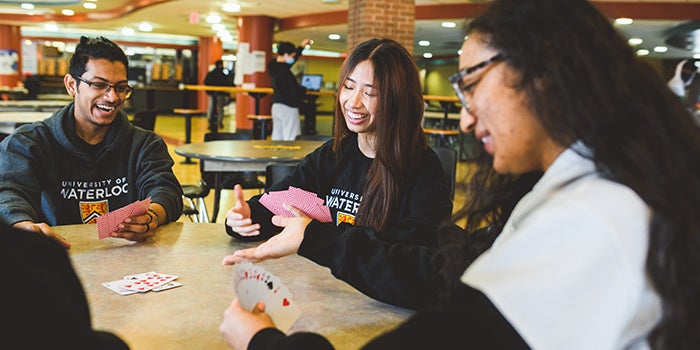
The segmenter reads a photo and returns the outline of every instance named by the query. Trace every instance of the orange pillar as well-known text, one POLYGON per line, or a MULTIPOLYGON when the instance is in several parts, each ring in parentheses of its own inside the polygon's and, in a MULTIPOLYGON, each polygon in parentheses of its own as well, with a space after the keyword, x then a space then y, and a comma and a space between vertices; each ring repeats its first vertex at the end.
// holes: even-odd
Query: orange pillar
POLYGON ((4 86, 15 87, 18 83, 22 81, 21 66, 21 35, 20 26, 0 25, 0 85, 4 86))
MULTIPOLYGON (((267 63, 272 57, 272 48, 274 28, 276 19, 268 16, 242 16, 238 18, 238 28, 239 34, 238 38, 240 51, 241 43, 247 43, 249 48, 248 55, 256 51, 265 53, 263 65, 266 67, 267 63)), ((255 110, 255 101, 253 97, 243 93, 236 94, 236 129, 253 129, 253 122, 247 119, 247 114, 254 114, 255 110)), ((253 83, 256 87, 271 87, 270 79, 266 71, 257 71, 251 74, 244 74, 243 79, 243 83, 253 83)), ((269 95, 261 99, 260 104, 260 114, 270 114, 271 102, 269 95)), ((240 57, 241 52, 237 53, 240 57)), ((253 59, 251 54, 250 59, 253 59)))
MULTIPOLYGON (((200 37, 199 40, 198 63, 198 84, 204 84, 204 80, 209 70, 209 67, 215 63, 215 61, 221 59, 223 52, 222 42, 220 41, 218 37, 200 37)), ((197 100, 198 108, 202 109, 206 109, 208 104, 208 98, 205 91, 199 91, 197 95, 197 100)))

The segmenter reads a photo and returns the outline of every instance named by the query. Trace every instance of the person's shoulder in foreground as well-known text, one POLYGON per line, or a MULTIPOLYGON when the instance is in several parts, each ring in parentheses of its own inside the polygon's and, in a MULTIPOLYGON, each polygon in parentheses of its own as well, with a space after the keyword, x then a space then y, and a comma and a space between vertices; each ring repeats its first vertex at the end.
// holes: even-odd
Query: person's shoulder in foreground
POLYGON ((40 233, 21 230, 0 225, 0 265, 3 269, 3 278, 9 283, 4 286, 0 302, 3 317, 7 322, 2 331, 2 343, 24 349, 72 348, 77 349, 128 349, 127 344, 114 334, 108 332, 94 330, 91 323, 89 307, 81 282, 76 274, 66 251, 60 244, 40 233))

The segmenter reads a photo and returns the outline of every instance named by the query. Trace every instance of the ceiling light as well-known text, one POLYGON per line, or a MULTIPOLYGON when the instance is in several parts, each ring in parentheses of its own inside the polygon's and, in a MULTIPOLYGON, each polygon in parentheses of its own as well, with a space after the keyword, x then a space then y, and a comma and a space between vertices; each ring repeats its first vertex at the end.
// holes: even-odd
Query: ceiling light
POLYGON ((454 28, 458 25, 454 22, 450 22, 446 21, 441 23, 441 26, 447 28, 454 28))
POLYGON ((135 34, 135 30, 131 28, 127 27, 123 28, 122 27, 121 33, 124 35, 133 35, 135 34))
POLYGON ((226 3, 222 5, 222 10, 225 12, 240 12, 241 10, 241 5, 237 3, 226 3))
POLYGON ((61 10, 61 13, 66 16, 72 16, 76 13, 73 10, 69 9, 65 9, 61 10))
POLYGON ((633 19, 629 18, 619 18, 615 19, 615 24, 620 25, 628 25, 633 23, 633 19))
POLYGON ((641 49, 636 51, 637 55, 641 56, 645 56, 649 54, 650 53, 649 50, 643 49, 641 49))
POLYGON ((422 40, 418 42, 418 45, 421 46, 425 47, 430 46, 430 41, 424 40, 422 40))
POLYGON ((429 52, 427 52, 423 54, 423 57, 428 59, 433 57, 433 54, 429 52))
POLYGON ((27 10, 31 10, 35 8, 35 6, 33 4, 29 3, 23 3, 19 6, 22 6, 20 7, 27 10))
POLYGON ((659 53, 667 52, 668 50, 668 48, 664 46, 657 46, 653 48, 653 51, 659 53))
MULTIPOLYGON (((695 53, 693 56, 693 58, 698 59, 700 59, 700 53, 695 53)), ((697 62, 696 63, 697 65, 697 62)))
POLYGON ((211 29, 216 32, 223 30, 226 28, 226 25, 222 23, 214 23, 216 24, 212 24, 211 29))
POLYGON ((144 22, 138 25, 138 29, 143 32, 149 32, 153 30, 153 26, 149 23, 148 22, 144 22))
POLYGON ((219 23, 223 20, 222 19, 218 14, 210 14, 206 16, 205 19, 206 22, 211 24, 215 23, 219 23))
POLYGON ((87 3, 83 3, 83 7, 87 9, 95 9, 97 8, 97 4, 96 3, 86 2, 87 3))
POLYGON ((643 43, 643 40, 640 38, 633 37, 628 40, 629 45, 634 46, 635 46, 639 45, 643 43))
POLYGON ((328 37, 331 40, 340 40, 341 36, 338 34, 329 34, 328 37))

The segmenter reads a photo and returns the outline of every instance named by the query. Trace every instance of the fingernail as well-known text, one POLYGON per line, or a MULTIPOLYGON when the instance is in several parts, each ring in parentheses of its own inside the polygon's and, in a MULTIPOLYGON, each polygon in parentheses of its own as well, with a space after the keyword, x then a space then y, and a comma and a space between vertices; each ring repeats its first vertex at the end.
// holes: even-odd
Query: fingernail
POLYGON ((131 222, 131 219, 127 217, 124 221, 124 222, 129 223, 131 222))

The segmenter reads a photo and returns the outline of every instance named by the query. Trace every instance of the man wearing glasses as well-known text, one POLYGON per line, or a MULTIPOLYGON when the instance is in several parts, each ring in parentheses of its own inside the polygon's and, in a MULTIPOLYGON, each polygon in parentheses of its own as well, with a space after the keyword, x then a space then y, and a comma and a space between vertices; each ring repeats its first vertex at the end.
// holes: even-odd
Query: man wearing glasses
POLYGON ((64 78, 65 88, 74 100, 42 122, 22 126, 0 143, 0 221, 7 225, 41 232, 56 239, 67 248, 71 246, 49 226, 82 223, 94 223, 97 217, 137 201, 152 198, 146 214, 127 217, 110 236, 135 241, 143 241, 154 234, 158 226, 177 220, 182 210, 181 187, 172 170, 173 161, 163 140, 152 132, 133 126, 121 108, 133 89, 127 81, 128 60, 122 49, 112 41, 102 37, 92 38, 82 37, 70 61, 69 73, 64 78))

